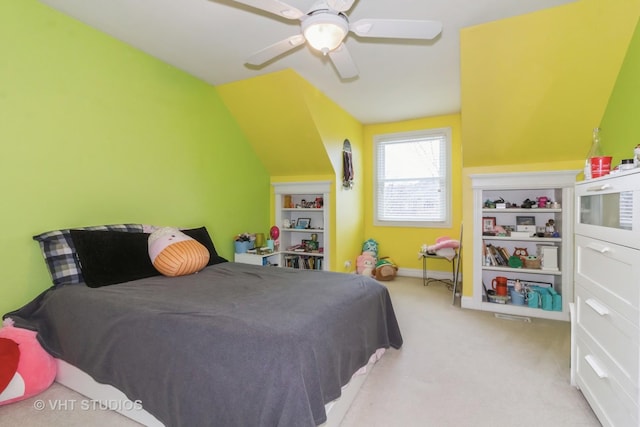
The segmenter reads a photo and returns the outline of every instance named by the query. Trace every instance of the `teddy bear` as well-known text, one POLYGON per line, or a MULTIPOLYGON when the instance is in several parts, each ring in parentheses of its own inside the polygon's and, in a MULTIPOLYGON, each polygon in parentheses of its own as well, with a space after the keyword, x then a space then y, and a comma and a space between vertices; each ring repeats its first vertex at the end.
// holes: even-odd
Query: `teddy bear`
POLYGON ((3 321, 3 326, 0 330, 0 406, 31 397, 40 393, 48 388, 54 381, 57 370, 54 358, 42 348, 36 337, 36 331, 15 327, 12 319, 8 318, 3 321))

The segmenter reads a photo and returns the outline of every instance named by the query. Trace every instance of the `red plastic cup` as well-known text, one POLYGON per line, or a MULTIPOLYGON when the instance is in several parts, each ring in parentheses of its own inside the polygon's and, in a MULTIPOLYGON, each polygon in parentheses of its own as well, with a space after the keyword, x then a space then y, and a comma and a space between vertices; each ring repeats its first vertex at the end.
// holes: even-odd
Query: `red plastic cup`
POLYGON ((602 156, 600 157, 593 157, 590 159, 591 169, 591 174, 592 178, 596 178, 610 174, 612 158, 611 156, 602 156))

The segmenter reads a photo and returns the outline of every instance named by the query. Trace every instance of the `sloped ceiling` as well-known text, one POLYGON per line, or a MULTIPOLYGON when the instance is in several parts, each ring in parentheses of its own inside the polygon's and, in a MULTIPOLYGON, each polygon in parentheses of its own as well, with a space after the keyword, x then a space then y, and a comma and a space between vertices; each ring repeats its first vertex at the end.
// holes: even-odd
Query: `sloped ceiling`
POLYGON ((313 117, 307 106, 305 95, 308 90, 307 83, 292 69, 278 72, 224 85, 217 87, 219 94, 237 121, 270 175, 294 176, 299 175, 333 175, 334 170, 313 117))
POLYGON ((640 2, 636 0, 607 1, 603 0, 584 0, 567 5, 464 29, 461 35, 462 73, 462 132, 464 136, 464 167, 571 161, 583 159, 590 146, 592 129, 599 126, 638 20, 640 2))

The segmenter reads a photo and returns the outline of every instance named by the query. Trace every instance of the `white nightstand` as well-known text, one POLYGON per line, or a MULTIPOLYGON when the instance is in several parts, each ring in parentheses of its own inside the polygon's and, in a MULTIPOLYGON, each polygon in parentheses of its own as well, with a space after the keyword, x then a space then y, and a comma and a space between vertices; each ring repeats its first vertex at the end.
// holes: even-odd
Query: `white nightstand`
POLYGON ((234 261, 240 263, 255 265, 263 265, 280 266, 280 252, 273 252, 273 253, 258 255, 260 254, 240 253, 234 253, 234 261))

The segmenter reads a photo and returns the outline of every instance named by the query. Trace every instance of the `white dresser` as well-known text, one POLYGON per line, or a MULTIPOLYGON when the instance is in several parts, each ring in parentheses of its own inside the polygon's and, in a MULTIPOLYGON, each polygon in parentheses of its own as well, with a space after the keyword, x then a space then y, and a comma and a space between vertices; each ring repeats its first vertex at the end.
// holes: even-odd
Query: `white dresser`
POLYGON ((578 183, 575 188, 576 203, 575 242, 575 310, 572 343, 572 376, 603 425, 620 427, 640 425, 640 245, 640 168, 578 183))

